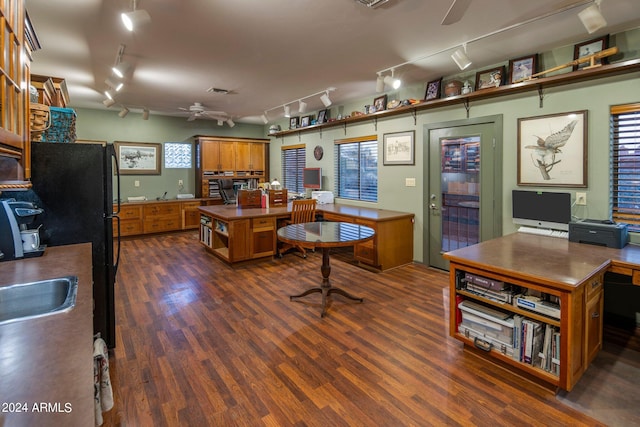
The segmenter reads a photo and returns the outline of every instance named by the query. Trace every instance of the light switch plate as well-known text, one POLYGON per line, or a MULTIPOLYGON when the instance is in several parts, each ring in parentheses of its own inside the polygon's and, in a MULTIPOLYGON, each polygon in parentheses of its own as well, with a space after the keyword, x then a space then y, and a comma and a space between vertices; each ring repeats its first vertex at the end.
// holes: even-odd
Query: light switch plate
POLYGON ((405 178, 405 186, 408 187, 414 187, 416 186, 416 182, 415 178, 405 178))

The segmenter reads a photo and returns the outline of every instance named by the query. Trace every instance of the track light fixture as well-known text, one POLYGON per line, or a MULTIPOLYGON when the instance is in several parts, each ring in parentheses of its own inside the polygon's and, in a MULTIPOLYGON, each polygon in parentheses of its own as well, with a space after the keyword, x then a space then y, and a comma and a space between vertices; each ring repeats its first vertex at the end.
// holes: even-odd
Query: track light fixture
POLYGON ((473 63, 470 59, 466 54, 467 49, 466 48, 467 44, 465 42, 462 46, 464 50, 458 49, 451 55, 451 57, 460 69, 460 70, 464 70, 469 67, 473 63))
POLYGON ((105 81, 105 85, 106 84, 110 87, 117 92, 121 90, 124 85, 124 83, 122 82, 115 82, 113 81, 109 78, 108 77, 105 81))
POLYGON ((329 97, 329 93, 327 90, 320 98, 321 101, 325 107, 328 107, 333 104, 329 97))
POLYGON ((378 92, 379 93, 384 91, 384 77, 379 73, 378 73, 376 81, 376 92, 378 92))
POLYGON ((232 120, 231 118, 230 118, 226 120, 226 122, 230 128, 232 128, 236 125, 235 124, 232 120))
POLYGON ((595 0, 594 3, 577 14, 579 18, 587 30, 589 34, 593 33, 598 30, 607 26, 607 23, 600 10, 601 0, 595 0))
POLYGON ((146 108, 143 109, 142 118, 144 120, 148 120, 149 118, 150 113, 148 109, 146 108))
POLYGON ((113 100, 113 96, 110 90, 106 90, 104 93, 107 98, 107 99, 112 100, 113 100))
POLYGON ((330 87, 325 90, 308 95, 298 99, 294 100, 288 102, 268 109, 264 111, 264 115, 260 116, 265 124, 268 124, 267 112, 279 108, 284 108, 284 117, 291 117, 291 105, 295 102, 299 102, 298 110, 300 114, 306 112, 308 104, 303 100, 316 96, 321 95, 320 99, 325 107, 328 107, 333 104, 329 97, 329 93, 337 89, 334 87, 330 87))
POLYGON ((129 112, 129 109, 123 106, 118 114, 119 117, 121 118, 125 118, 129 112))
POLYGON ((121 13, 121 18, 123 23, 125 27, 128 31, 132 31, 137 28, 147 23, 151 20, 150 16, 147 11, 143 10, 137 10, 137 0, 132 0, 132 12, 125 12, 121 13))
POLYGON ((105 105, 108 108, 115 104, 115 100, 109 98, 102 101, 104 106, 105 105))
POLYGON ((123 78, 129 69, 130 68, 130 64, 122 60, 126 46, 127 45, 121 44, 119 47, 114 65, 112 68, 112 72, 119 78, 123 78))

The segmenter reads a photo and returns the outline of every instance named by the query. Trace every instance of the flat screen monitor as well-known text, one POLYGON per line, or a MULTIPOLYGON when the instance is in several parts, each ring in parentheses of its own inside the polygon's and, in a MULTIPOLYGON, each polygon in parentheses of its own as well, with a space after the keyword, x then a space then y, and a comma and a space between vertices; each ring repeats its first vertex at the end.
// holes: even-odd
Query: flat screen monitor
POLYGON ((514 223, 522 225, 568 231, 568 225, 571 220, 571 193, 514 190, 512 194, 513 207, 512 214, 514 223))
POLYGON ((306 189, 313 189, 317 190, 321 189, 322 172, 321 168, 303 168, 303 187, 306 189))

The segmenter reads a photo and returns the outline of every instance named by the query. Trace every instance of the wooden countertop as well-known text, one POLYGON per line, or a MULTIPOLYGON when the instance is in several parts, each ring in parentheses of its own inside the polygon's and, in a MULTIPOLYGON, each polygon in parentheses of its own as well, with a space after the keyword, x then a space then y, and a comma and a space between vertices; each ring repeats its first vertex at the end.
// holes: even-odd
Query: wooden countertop
MULTIPOLYGON (((289 217, 291 210, 291 202, 287 207, 257 208, 243 209, 233 205, 221 205, 203 206, 199 207, 200 211, 211 216, 225 220, 232 220, 245 218, 266 217, 289 217)), ((316 206, 316 212, 321 213, 334 213, 354 217, 369 219, 375 221, 382 221, 408 217, 415 217, 413 213, 400 212, 395 211, 337 204, 320 204, 316 206)))
MULTIPOLYGON (((178 199, 178 198, 159 200, 154 199, 146 200, 132 201, 122 200, 120 203, 121 206, 134 205, 155 204, 158 203, 168 203, 173 202, 171 203, 182 202, 197 202, 217 200, 220 201, 221 199, 207 197, 205 198, 192 198, 178 199)), ((114 206, 116 203, 114 201, 114 206)))
POLYGON ((0 262, 0 286, 23 283, 72 275, 78 276, 79 281, 76 305, 70 312, 47 316, 37 319, 0 325, 0 425, 11 426, 94 426, 93 371, 93 311, 92 270, 91 266, 92 252, 90 243, 47 248, 41 257, 11 261, 0 262), (45 412, 34 412, 34 405, 44 405, 49 409, 45 412), (17 412, 10 405, 18 405, 24 412, 17 412))
POLYGON ((619 250, 580 243, 571 242, 566 239, 521 233, 516 233, 482 242, 478 244, 445 253, 444 256, 452 262, 456 261, 482 269, 490 266, 492 270, 499 274, 520 278, 561 290, 573 290, 594 274, 608 267, 613 259, 626 249, 619 250))

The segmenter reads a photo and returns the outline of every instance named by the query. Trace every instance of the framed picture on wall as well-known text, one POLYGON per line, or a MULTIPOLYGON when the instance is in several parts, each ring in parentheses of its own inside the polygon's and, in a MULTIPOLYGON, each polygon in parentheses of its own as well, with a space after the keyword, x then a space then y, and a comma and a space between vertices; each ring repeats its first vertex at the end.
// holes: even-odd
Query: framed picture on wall
POLYGON ((290 129, 295 129, 299 127, 299 117, 290 117, 290 129))
POLYGON ((587 187, 587 110, 577 111, 518 119, 517 172, 519 186, 551 186, 574 187, 587 187))
POLYGON ((537 73, 537 54, 527 56, 510 60, 509 63, 509 70, 510 82, 511 84, 520 82, 525 80, 530 79, 533 74, 537 73))
POLYGON ((425 100, 429 100, 438 99, 441 97, 441 88, 442 78, 438 79, 427 83, 425 95, 425 100))
POLYGON ((405 132, 401 132, 384 134, 383 139, 383 165, 415 165, 414 152, 414 137, 415 131, 407 131, 405 132))
MULTIPOLYGON (((608 48, 609 42, 609 34, 604 36, 577 44, 574 47, 574 60, 590 56, 608 48)), ((590 61, 584 61, 586 62, 579 63, 573 66, 574 71, 585 68, 591 65, 590 61)), ((594 60, 594 65, 607 64, 607 57, 594 60)))
POLYGON ((161 172, 161 155, 162 145, 159 143, 143 143, 115 141, 114 144, 118 161, 119 173, 122 175, 159 175, 161 172))

